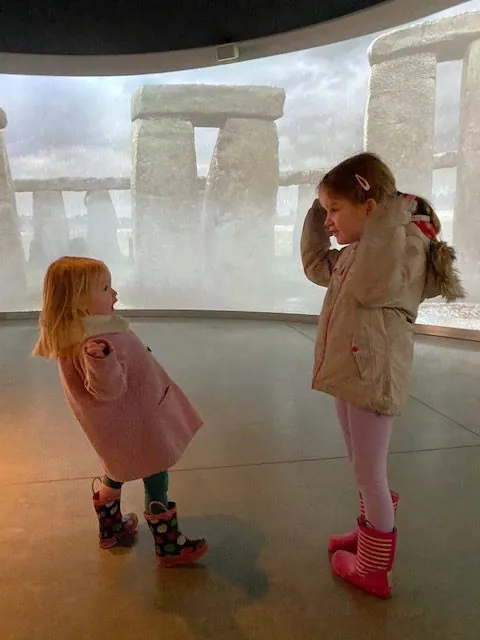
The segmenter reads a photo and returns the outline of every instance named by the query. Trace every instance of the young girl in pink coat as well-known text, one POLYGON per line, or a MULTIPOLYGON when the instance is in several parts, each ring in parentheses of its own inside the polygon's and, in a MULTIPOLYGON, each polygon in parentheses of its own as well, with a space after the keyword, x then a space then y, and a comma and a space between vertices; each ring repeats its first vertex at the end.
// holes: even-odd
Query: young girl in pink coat
POLYGON ((127 322, 113 311, 118 295, 112 288, 110 272, 102 262, 86 258, 64 257, 52 263, 45 276, 39 338, 33 355, 56 359, 67 401, 106 470, 98 490, 93 495, 93 504, 99 520, 99 542, 101 548, 133 544, 138 522, 134 514, 122 516, 120 505, 121 489, 124 482, 142 478, 145 486, 145 518, 154 537, 157 557, 160 565, 167 567, 190 564, 200 559, 208 551, 205 539, 190 540, 179 532, 176 503, 168 501, 168 469, 176 464, 202 423, 186 396, 155 359, 150 351, 129 327, 127 322))
POLYGON ((360 497, 360 515, 355 531, 330 537, 329 544, 333 570, 338 576, 379 597, 388 597, 391 592, 389 577, 393 565, 397 535, 394 520, 399 494, 390 490, 387 475, 387 459, 393 416, 399 414, 407 399, 413 354, 413 332, 419 306, 422 300, 442 295, 448 302, 463 297, 464 292, 454 268, 455 252, 438 238, 441 223, 430 205, 420 197, 398 193, 392 173, 381 159, 371 153, 362 153, 346 160, 327 173, 318 186, 318 195, 306 217, 302 238, 302 260, 307 277, 315 283, 328 288, 320 318, 315 353, 313 388, 333 395, 348 454, 353 466, 360 497), (343 249, 332 248, 330 242, 332 234, 343 249))

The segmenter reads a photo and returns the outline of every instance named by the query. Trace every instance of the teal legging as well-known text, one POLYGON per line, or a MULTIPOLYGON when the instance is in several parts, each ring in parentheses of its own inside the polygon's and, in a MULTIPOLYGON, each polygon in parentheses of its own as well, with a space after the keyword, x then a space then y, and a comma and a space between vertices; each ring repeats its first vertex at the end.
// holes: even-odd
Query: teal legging
MULTIPOLYGON (((153 502, 163 504, 168 510, 168 496, 169 476, 167 471, 162 471, 143 479, 145 490, 145 511, 150 513, 150 504, 153 502)), ((106 475, 103 477, 103 483, 104 485, 113 489, 121 489, 123 485, 123 482, 113 480, 106 475)), ((152 513, 161 512, 165 510, 160 507, 160 504, 156 504, 152 506, 152 513)))

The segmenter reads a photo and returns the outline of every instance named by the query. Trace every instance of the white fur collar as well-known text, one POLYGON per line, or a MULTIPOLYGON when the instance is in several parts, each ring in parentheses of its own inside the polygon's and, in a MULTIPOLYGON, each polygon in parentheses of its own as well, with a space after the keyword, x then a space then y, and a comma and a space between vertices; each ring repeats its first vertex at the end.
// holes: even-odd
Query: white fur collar
POLYGON ((125 332, 129 330, 129 324, 127 320, 121 316, 115 313, 106 315, 85 316, 83 319, 83 323, 87 337, 92 337, 100 335, 125 332))

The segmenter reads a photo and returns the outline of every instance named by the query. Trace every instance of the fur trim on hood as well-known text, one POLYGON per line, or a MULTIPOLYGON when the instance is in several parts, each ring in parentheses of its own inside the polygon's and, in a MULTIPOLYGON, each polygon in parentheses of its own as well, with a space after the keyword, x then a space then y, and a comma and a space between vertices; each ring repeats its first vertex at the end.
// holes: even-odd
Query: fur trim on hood
POLYGON ((455 265, 456 259, 456 250, 445 242, 434 239, 430 241, 429 256, 429 265, 424 295, 427 299, 436 297, 440 295, 448 302, 454 302, 465 298, 466 294, 465 290, 461 282, 458 270, 455 265))

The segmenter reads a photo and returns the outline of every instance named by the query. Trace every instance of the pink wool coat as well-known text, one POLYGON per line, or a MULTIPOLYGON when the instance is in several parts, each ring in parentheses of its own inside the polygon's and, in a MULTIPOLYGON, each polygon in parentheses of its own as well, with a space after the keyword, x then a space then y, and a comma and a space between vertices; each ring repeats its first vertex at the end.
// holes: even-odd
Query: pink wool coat
POLYGON ((122 317, 115 314, 111 316, 96 316, 86 319, 87 336, 104 340, 109 344, 111 352, 103 359, 91 357, 84 352, 77 358, 59 358, 58 363, 61 380, 68 403, 90 442, 103 463, 106 474, 115 481, 126 481, 147 477, 155 473, 166 470, 176 464, 197 431, 203 425, 201 420, 182 391, 168 375, 122 317))

